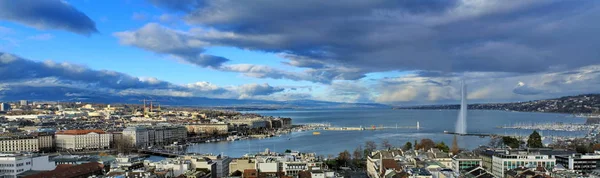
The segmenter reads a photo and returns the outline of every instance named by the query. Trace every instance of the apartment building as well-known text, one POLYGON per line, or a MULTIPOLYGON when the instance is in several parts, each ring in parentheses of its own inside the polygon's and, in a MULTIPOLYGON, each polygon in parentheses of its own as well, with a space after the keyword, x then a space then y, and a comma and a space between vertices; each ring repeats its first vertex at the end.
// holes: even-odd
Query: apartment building
POLYGON ((59 150, 90 150, 105 149, 109 149, 110 147, 111 134, 105 132, 101 130, 65 130, 56 132, 56 148, 59 150))
POLYGON ((34 152, 49 151, 53 149, 54 140, 52 135, 19 135, 17 136, 6 136, 0 137, 0 152, 34 152))

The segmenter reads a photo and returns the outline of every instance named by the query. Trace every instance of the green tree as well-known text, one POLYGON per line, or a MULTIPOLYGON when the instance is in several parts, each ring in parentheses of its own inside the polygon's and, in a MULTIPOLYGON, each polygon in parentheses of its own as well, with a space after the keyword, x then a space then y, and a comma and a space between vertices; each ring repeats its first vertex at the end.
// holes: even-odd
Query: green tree
POLYGON ((285 152, 286 153, 290 153, 293 152, 289 149, 286 149, 285 152))
POLYGON ((541 137, 538 132, 534 130, 532 134, 529 137, 527 141, 527 146, 530 148, 541 148, 543 147, 543 143, 542 142, 541 137))
POLYGON ((413 146, 411 142, 405 142, 407 143, 403 146, 403 150, 406 150, 404 151, 412 149, 412 145, 413 146))
POLYGON ((519 148, 520 146, 520 141, 518 139, 511 137, 507 136, 503 136, 505 137, 502 137, 502 142, 503 140, 504 145, 509 146, 511 148, 519 148))
POLYGON ((337 156, 338 165, 344 165, 349 161, 351 160, 351 155, 348 150, 344 150, 344 151, 339 153, 338 158, 337 156))
POLYGON ((443 141, 438 143, 435 145, 435 148, 439 149, 444 152, 449 152, 449 148, 450 149, 443 141))

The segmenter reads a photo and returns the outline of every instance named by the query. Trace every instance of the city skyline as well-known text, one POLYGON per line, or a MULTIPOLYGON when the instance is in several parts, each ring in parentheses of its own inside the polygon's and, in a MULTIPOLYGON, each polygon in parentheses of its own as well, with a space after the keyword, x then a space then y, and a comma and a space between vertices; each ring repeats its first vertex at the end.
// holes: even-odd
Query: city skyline
POLYGON ((42 101, 47 94, 66 98, 90 95, 197 97, 286 101, 291 100, 312 100, 342 102, 378 103, 394 105, 459 103, 460 97, 460 80, 465 79, 469 87, 469 103, 521 101, 598 92, 600 75, 599 55, 596 48, 600 41, 595 33, 600 26, 592 22, 600 13, 600 2, 544 1, 406 1, 298 2, 292 3, 280 1, 238 2, 210 0, 206 1, 187 0, 183 1, 148 0, 108 1, 100 4, 89 1, 31 0, 15 1, 0 0, 0 93, 0 99, 10 96, 37 96, 42 101))

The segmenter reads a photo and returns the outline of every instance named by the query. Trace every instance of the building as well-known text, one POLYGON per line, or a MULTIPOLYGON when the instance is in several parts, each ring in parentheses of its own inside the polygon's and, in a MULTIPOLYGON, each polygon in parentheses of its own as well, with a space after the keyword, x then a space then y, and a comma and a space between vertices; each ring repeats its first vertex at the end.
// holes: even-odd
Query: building
POLYGON ((580 173, 588 173, 592 172, 592 170, 596 169, 600 163, 600 154, 596 153, 594 154, 590 154, 584 155, 580 154, 564 155, 557 155, 553 157, 556 159, 556 164, 560 164, 566 168, 570 170, 573 170, 580 173))
POLYGON ((7 178, 16 178, 20 174, 30 170, 41 171, 53 170, 56 166, 50 161, 48 156, 29 155, 21 154, 0 154, 0 177, 7 178))
POLYGON ((154 127, 147 127, 146 129, 148 133, 148 142, 149 146, 159 145, 160 146, 172 144, 172 143, 184 140, 187 136, 187 130, 185 127, 181 126, 156 126, 154 127))
POLYGON ((170 158, 161 161, 155 162, 149 162, 147 166, 155 168, 155 172, 165 172, 165 177, 176 177, 180 175, 185 174, 188 170, 192 170, 190 162, 185 160, 186 159, 178 158, 170 158))
POLYGON ((20 106, 27 106, 29 104, 27 100, 20 100, 19 104, 20 102, 20 106))
POLYGON ((153 126, 145 127, 140 126, 136 127, 129 127, 123 130, 122 134, 122 138, 126 139, 130 143, 136 147, 140 147, 159 146, 169 145, 183 140, 187 137, 187 131, 185 127, 181 126, 153 126))
POLYGON ((190 125, 185 125, 186 129, 187 127, 187 132, 191 133, 202 134, 211 134, 215 133, 220 134, 224 134, 228 133, 229 129, 229 125, 227 124, 192 124, 190 125))
POLYGON ((254 159, 246 158, 242 158, 240 159, 233 159, 229 164, 229 175, 231 175, 235 173, 237 171, 240 173, 244 173, 244 170, 255 170, 256 168, 256 160, 254 159))
POLYGON ((477 155, 473 153, 467 152, 463 152, 453 156, 452 161, 452 168, 455 173, 456 174, 460 174, 463 169, 471 168, 472 167, 477 166, 481 166, 482 164, 482 159, 477 155))
POLYGON ((1 111, 5 112, 10 111, 11 107, 9 103, 0 103, 0 111, 1 111))
POLYGON ((56 132, 56 148, 59 150, 90 150, 109 149, 110 147, 111 134, 105 132, 101 130, 64 130, 56 132))
POLYGON ((54 140, 52 135, 25 135, 21 136, 6 136, 0 137, 0 152, 34 152, 49 151, 53 150, 54 144, 53 146, 54 140))
POLYGON ((127 127, 127 128, 123 130, 122 134, 123 140, 125 140, 135 147, 145 147, 149 146, 149 136, 148 131, 146 128, 142 127, 127 127))
POLYGON ((258 118, 241 119, 233 120, 229 120, 228 123, 238 127, 255 128, 265 128, 267 127, 267 123, 263 118, 257 117, 258 118))
POLYGON ((212 160, 212 161, 216 163, 216 176, 219 177, 225 177, 229 176, 229 168, 230 164, 233 159, 227 156, 218 155, 216 156, 208 156, 206 157, 212 160))
POLYGON ((42 172, 34 174, 22 177, 24 178, 32 178, 49 177, 72 178, 91 177, 99 175, 103 175, 103 170, 104 166, 102 164, 95 162, 89 162, 91 163, 86 163, 78 165, 72 165, 66 164, 57 166, 54 170, 50 171, 42 172))
POLYGON ((556 159, 549 156, 534 152, 520 151, 507 151, 503 153, 497 153, 493 155, 492 162, 492 174, 496 177, 505 177, 506 171, 514 169, 520 167, 542 167, 551 170, 556 164, 556 159))

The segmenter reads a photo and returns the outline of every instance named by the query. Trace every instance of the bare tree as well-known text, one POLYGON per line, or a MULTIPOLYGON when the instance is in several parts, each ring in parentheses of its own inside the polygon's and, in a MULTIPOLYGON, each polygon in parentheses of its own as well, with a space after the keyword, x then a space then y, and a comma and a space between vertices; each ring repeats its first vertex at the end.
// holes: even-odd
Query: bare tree
POLYGON ((357 160, 358 160, 363 158, 363 154, 364 150, 361 148, 363 147, 359 145, 354 151, 353 154, 353 158, 357 160))
POLYGON ((375 142, 373 141, 367 141, 365 144, 365 150, 369 151, 367 152, 372 152, 376 150, 377 148, 377 146, 375 142))
POLYGON ((121 136, 123 137, 116 137, 114 141, 115 147, 118 153, 128 154, 132 152, 135 148, 135 147, 131 141, 131 139, 130 138, 126 136, 121 136))
POLYGON ((435 143, 430 139, 422 139, 420 143, 419 144, 419 148, 421 149, 428 150, 435 147, 435 143))
POLYGON ((338 159, 340 160, 347 161, 351 159, 351 155, 348 150, 344 150, 344 151, 339 153, 338 159))
POLYGON ((390 143, 388 139, 384 139, 382 142, 382 147, 388 150, 392 149, 393 147, 390 143))
POLYGON ((458 136, 454 135, 452 146, 451 150, 450 150, 453 155, 454 155, 458 154, 460 150, 457 142, 457 137, 458 136))

